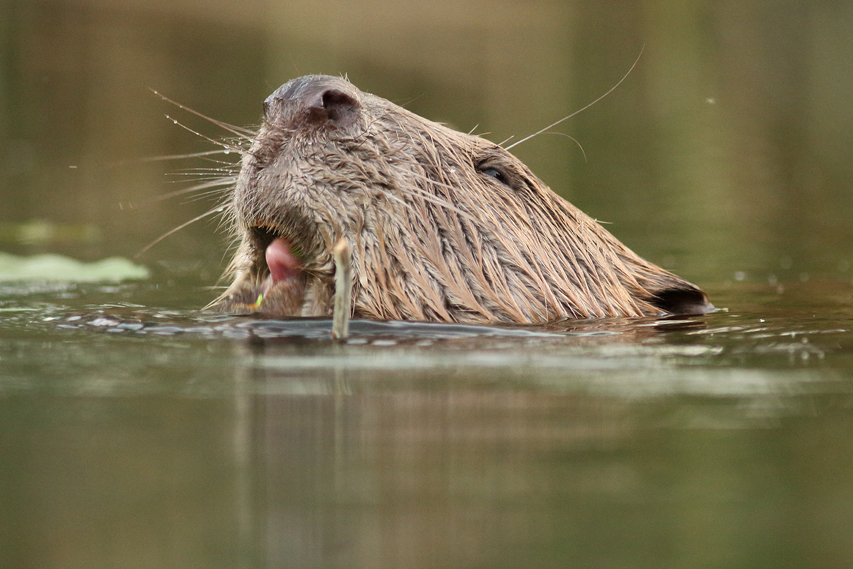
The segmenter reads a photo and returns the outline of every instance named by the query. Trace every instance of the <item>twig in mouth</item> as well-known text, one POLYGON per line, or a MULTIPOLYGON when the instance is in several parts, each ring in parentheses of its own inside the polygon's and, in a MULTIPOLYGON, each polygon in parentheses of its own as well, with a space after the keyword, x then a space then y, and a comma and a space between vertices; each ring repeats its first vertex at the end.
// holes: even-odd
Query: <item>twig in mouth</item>
POLYGON ((351 252, 347 239, 342 237, 333 248, 335 267, 335 293, 332 332, 332 338, 338 340, 345 340, 348 336, 351 305, 352 272, 351 267, 351 252))

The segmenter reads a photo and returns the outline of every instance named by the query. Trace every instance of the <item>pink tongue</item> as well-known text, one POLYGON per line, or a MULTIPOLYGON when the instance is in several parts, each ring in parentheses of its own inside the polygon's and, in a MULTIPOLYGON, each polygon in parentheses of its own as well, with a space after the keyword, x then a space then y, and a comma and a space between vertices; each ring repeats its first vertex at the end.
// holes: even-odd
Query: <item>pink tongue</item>
POLYGON ((291 253, 289 242, 281 238, 275 238, 267 248, 265 253, 266 261, 268 266, 274 283, 296 276, 300 273, 301 268, 299 260, 291 253))

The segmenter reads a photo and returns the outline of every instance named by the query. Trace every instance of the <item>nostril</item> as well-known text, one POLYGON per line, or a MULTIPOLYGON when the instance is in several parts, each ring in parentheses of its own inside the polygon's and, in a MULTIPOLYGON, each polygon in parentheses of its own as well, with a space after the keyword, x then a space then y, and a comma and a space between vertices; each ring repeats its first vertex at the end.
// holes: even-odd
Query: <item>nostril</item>
POLYGON ((348 94, 337 89, 327 89, 321 94, 322 101, 322 105, 327 109, 347 106, 351 107, 357 104, 354 98, 353 98, 348 94))
POLYGON ((321 94, 320 99, 321 104, 326 113, 329 120, 335 122, 340 122, 345 121, 352 116, 358 105, 357 101, 350 95, 342 91, 335 89, 327 89, 321 94))

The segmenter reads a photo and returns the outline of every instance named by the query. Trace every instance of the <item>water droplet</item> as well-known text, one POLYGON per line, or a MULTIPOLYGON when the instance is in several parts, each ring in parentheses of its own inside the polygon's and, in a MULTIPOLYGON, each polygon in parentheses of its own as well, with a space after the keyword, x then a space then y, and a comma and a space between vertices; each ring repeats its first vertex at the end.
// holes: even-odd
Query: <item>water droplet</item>
POLYGON ((745 280, 747 274, 743 271, 738 271, 734 273, 734 277, 736 281, 741 281, 745 280))

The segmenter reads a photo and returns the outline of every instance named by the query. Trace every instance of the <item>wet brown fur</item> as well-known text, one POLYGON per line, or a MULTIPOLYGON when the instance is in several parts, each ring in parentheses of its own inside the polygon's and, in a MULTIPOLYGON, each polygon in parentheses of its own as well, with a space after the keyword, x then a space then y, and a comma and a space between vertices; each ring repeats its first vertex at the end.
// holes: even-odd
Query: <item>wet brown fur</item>
POLYGON ((344 236, 352 249, 352 313, 354 318, 477 323, 534 323, 573 318, 625 317, 706 312, 712 308, 699 288, 638 257, 589 217, 550 190, 524 164, 495 143, 431 122, 379 97, 362 92, 343 79, 319 76, 303 78, 308 93, 321 88, 332 94, 314 106, 280 96, 267 99, 263 123, 244 155, 230 207, 239 246, 231 265, 234 282, 216 303, 224 310, 244 310, 251 306, 265 313, 286 316, 330 316, 334 291, 332 246, 344 236), (274 236, 284 236, 304 258, 303 276, 267 292, 262 303, 254 305, 268 272, 263 249, 274 236))

